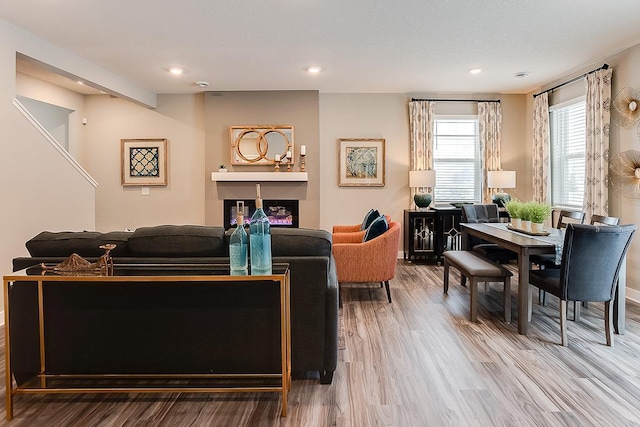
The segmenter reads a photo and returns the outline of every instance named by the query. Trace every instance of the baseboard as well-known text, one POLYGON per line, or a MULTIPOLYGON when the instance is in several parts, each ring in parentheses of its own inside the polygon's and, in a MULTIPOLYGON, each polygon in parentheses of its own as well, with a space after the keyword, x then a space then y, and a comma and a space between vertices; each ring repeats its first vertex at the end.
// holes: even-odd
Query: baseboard
POLYGON ((626 290, 626 299, 633 301, 639 304, 640 304, 640 291, 627 287, 626 290))

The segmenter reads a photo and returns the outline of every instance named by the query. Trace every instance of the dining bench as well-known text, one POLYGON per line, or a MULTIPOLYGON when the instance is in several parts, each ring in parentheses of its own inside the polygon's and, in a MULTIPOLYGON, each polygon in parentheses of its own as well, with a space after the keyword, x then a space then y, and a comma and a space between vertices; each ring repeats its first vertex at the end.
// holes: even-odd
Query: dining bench
POLYGON ((502 266, 492 262, 473 252, 460 250, 451 250, 444 252, 444 293, 448 295, 449 281, 449 270, 451 266, 455 267, 461 274, 461 285, 465 286, 466 278, 470 280, 470 290, 471 294, 470 303, 470 320, 474 323, 477 319, 478 282, 502 282, 504 286, 504 317, 506 322, 510 324, 511 318, 511 303, 510 280, 512 273, 502 266))

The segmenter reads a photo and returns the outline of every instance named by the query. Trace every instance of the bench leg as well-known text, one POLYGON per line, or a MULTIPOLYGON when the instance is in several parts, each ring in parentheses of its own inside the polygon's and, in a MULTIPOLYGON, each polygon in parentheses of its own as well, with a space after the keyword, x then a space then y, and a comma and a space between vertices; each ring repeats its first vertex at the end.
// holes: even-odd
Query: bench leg
POLYGON ((444 285, 443 290, 446 295, 448 293, 449 283, 449 265, 446 259, 446 257, 443 266, 444 264, 444 285))
POLYGON ((504 282, 504 311, 505 319, 506 323, 511 323, 511 298, 510 281, 510 277, 505 277, 504 282))
POLYGON ((476 277, 471 277, 470 282, 470 291, 471 295, 470 302, 470 320, 475 323, 477 319, 478 293, 478 285, 476 277))

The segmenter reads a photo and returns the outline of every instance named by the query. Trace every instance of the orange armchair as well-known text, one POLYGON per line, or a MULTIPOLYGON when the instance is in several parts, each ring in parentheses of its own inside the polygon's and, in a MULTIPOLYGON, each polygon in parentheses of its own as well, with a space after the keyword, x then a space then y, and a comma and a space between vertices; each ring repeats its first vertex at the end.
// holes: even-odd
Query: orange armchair
POLYGON ((333 245, 332 249, 336 265, 337 274, 339 283, 361 283, 378 282, 385 286, 388 299, 392 303, 389 286, 389 280, 394 279, 396 266, 401 229, 401 223, 390 221, 388 230, 380 236, 366 242, 362 242, 362 236, 358 237, 360 233, 339 232, 333 234, 333 245))

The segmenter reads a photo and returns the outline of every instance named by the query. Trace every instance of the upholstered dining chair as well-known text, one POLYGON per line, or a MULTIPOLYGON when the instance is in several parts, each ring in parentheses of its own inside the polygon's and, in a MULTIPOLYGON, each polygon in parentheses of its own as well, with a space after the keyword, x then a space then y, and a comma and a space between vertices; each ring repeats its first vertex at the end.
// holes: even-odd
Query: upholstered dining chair
POLYGON ((634 224, 619 226, 609 226, 569 224, 566 230, 560 269, 530 270, 529 284, 560 298, 560 324, 562 345, 567 347, 567 301, 604 302, 606 342, 608 346, 612 346, 611 323, 613 306, 611 302, 615 295, 620 269, 636 228, 634 224))
MULTIPOLYGON (((536 255, 532 257, 532 263, 538 264, 540 269, 551 268, 559 268, 559 266, 555 264, 555 255, 536 255)), ((564 222, 564 218, 571 218, 582 223, 584 220, 584 213, 571 211, 560 211, 557 226, 557 228, 565 228, 568 222, 564 222)), ((590 219, 590 225, 620 225, 620 218, 615 217, 593 214, 590 219)), ((574 320, 579 320, 580 315, 579 306, 574 303, 574 320)), ((539 292, 539 301, 543 306, 546 302, 546 296, 543 290, 539 292)), ((586 302, 582 302, 582 306, 586 308, 589 304, 586 302)))
MULTIPOLYGON (((496 262, 501 263, 517 259, 517 254, 496 244, 486 242, 473 236, 468 236, 468 248, 487 259, 496 262)), ((466 204, 462 206, 462 215, 461 222, 466 223, 496 223, 500 222, 498 208, 496 204, 466 204)))
POLYGON ((388 303, 392 302, 389 285, 389 281, 394 278, 398 254, 399 243, 402 226, 399 222, 392 221, 388 223, 388 230, 379 236, 367 241, 362 241, 362 238, 358 238, 359 233, 334 233, 332 249, 336 266, 339 285, 343 283, 379 283, 386 288, 388 303))

